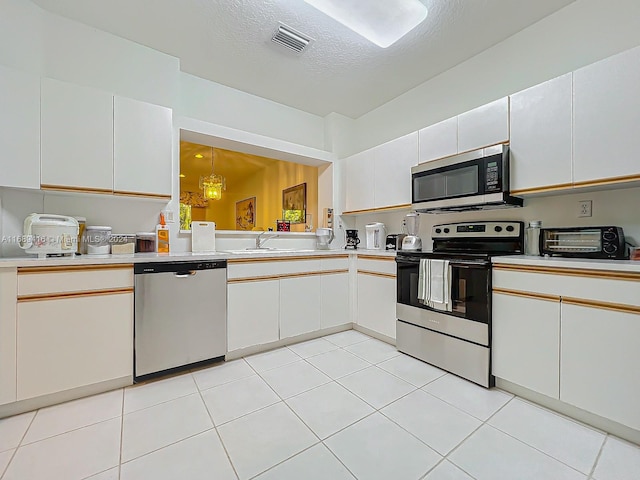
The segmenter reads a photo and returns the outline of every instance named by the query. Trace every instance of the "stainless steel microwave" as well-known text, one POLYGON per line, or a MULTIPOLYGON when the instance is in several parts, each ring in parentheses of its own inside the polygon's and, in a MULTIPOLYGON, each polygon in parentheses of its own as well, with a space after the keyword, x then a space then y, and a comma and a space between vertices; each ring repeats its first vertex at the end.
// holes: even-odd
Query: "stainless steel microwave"
POLYGON ((512 207, 520 207, 524 204, 521 198, 511 196, 509 192, 509 146, 501 144, 417 165, 411 169, 412 183, 412 208, 418 212, 429 213, 439 213, 512 207))

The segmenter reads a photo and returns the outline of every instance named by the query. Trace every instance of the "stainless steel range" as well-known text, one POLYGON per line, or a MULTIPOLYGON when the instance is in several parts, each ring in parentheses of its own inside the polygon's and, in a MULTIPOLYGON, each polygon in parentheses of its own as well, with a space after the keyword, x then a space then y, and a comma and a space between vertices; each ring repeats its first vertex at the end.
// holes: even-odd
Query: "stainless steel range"
POLYGON ((523 254, 524 242, 524 227, 522 222, 506 221, 488 222, 472 222, 437 225, 432 227, 433 251, 399 251, 396 258, 397 268, 396 343, 398 350, 488 388, 495 384, 491 371, 491 255, 523 254))

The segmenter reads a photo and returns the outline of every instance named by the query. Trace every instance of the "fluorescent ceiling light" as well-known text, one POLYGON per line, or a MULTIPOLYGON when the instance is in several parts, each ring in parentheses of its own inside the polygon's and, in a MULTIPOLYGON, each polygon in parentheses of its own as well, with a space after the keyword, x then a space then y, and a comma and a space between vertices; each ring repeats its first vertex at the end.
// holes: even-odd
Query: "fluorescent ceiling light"
POLYGON ((417 0, 305 0, 305 2, 377 45, 383 48, 390 46, 422 22, 427 16, 427 8, 421 1, 417 0))

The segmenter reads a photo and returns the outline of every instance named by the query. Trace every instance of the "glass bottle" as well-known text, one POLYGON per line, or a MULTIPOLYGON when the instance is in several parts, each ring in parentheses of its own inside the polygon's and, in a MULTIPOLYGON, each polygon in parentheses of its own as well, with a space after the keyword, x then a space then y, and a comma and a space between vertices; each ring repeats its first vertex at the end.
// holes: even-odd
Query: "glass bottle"
POLYGON ((525 238, 525 255, 538 256, 540 255, 539 242, 540 232, 542 221, 530 221, 526 229, 525 238))

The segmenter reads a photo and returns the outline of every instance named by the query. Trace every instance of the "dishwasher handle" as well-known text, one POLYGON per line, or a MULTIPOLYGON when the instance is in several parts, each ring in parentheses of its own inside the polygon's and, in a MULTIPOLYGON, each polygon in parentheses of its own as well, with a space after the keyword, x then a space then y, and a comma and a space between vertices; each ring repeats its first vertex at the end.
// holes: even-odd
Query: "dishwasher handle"
POLYGON ((175 272, 174 275, 177 278, 187 278, 195 276, 197 273, 197 271, 191 270, 192 271, 187 271, 175 272))

